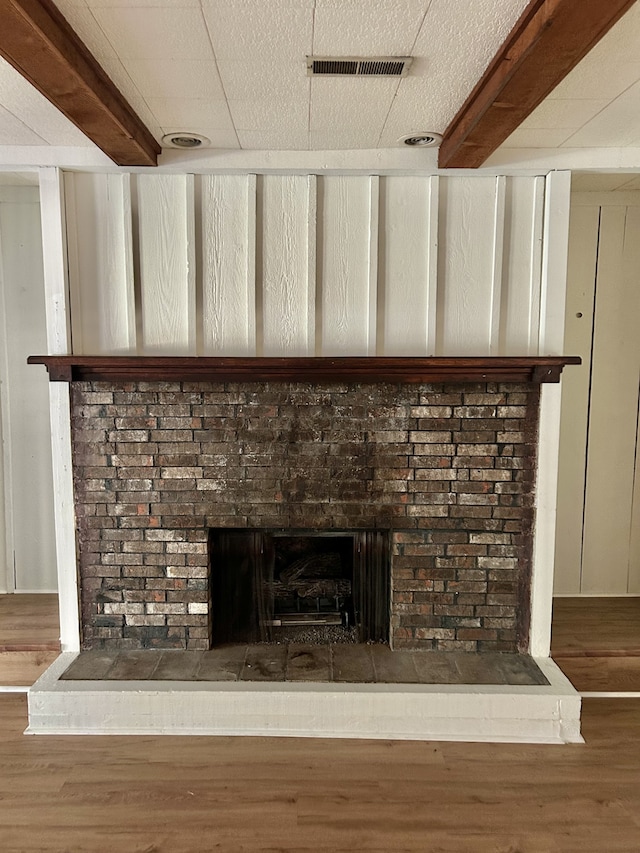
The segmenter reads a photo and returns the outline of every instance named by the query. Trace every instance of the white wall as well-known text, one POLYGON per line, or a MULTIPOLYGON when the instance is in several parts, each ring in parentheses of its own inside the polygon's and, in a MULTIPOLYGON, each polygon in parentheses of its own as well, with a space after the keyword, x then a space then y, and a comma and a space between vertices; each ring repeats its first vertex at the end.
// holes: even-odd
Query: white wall
POLYGON ((566 331, 566 349, 583 357, 583 366, 567 373, 563 388, 555 590, 556 594, 613 595, 640 594, 640 463, 638 427, 640 372, 640 193, 577 193, 572 197, 566 331))
POLYGON ((427 355, 539 354, 545 185, 542 177, 432 177, 308 175, 103 175, 68 173, 65 177, 67 211, 73 352, 77 354, 150 353, 248 355, 427 355))
POLYGON ((37 187, 4 187, 0 188, 0 408, 2 427, 0 538, 2 567, 0 571, 0 592, 15 591, 37 592, 56 590, 55 534, 53 520, 53 500, 49 412, 49 392, 47 378, 26 364, 28 355, 46 351, 42 255, 39 198, 37 187))

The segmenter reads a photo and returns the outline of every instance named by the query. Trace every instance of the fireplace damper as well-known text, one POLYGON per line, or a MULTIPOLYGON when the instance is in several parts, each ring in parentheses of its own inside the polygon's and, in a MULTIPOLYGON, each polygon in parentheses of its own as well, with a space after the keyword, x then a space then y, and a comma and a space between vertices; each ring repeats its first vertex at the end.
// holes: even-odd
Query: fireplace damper
POLYGON ((209 546, 212 593, 212 645, 234 642, 284 642, 301 640, 319 642, 388 642, 390 613, 389 590, 389 534, 385 531, 285 531, 220 529, 210 531, 209 546))

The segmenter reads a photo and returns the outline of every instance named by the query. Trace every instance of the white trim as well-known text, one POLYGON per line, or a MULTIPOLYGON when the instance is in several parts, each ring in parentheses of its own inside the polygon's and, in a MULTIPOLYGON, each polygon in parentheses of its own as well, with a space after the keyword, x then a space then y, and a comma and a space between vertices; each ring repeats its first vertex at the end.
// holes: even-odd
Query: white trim
MULTIPOLYGON (((561 395, 561 385, 541 384, 541 397, 536 489, 536 515, 533 547, 531 605, 530 654, 537 656, 547 656, 550 650, 557 497, 561 395)), ((540 311, 540 327, 538 345, 539 355, 560 355, 563 351, 571 176, 567 171, 548 175, 546 183, 540 311)))
POLYGON ((505 216, 506 178, 502 176, 496 177, 494 212, 494 231, 492 265, 492 283, 490 300, 491 304, 489 320, 489 351, 491 356, 500 355, 500 320, 502 300, 503 271, 504 257, 505 216))
POLYGON ((578 593, 554 593, 552 598, 592 598, 596 599, 601 598, 636 598, 640 597, 640 593, 611 593, 582 592, 578 593))
POLYGON ((157 167, 118 167, 98 147, 0 146, 0 171, 30 171, 40 167, 56 167, 77 171, 102 172, 224 174, 341 174, 474 176, 525 175, 535 176, 559 169, 590 169, 600 171, 625 171, 640 170, 640 149, 499 149, 482 167, 475 169, 437 169, 438 149, 410 149, 405 146, 396 148, 333 150, 289 150, 271 151, 228 149, 204 149, 188 151, 165 149, 160 156, 157 167))
POLYGON ((27 594, 31 595, 50 594, 58 594, 58 589, 27 589, 17 588, 13 591, 17 594, 27 594))
POLYGON ((539 355, 563 355, 569 227, 571 196, 571 172, 554 172, 547 176, 545 190, 544 224, 539 339, 539 355))
POLYGON ((358 738, 536 743, 583 743, 579 725, 581 697, 550 658, 535 660, 550 683, 544 686, 296 683, 234 682, 86 681, 58 680, 76 655, 62 654, 29 690, 29 725, 26 734, 141 734, 358 738))
POLYGON ((308 175, 307 180, 307 241, 306 248, 307 260, 306 269, 307 289, 306 354, 310 356, 314 355, 315 347, 317 284, 317 261, 316 257, 317 251, 317 179, 315 175, 308 175))
MULTIPOLYGON (((54 382, 49 384, 54 497, 61 647, 63 651, 77 651, 80 645, 74 509, 71 452, 69 384, 54 382)), ((68 311, 69 298, 67 276, 64 189, 60 170, 47 168, 40 171, 40 191, 48 355, 68 354, 72 351, 68 311)))
POLYGON ((630 691, 626 692, 620 691, 585 691, 580 693, 581 698, 625 699, 640 699, 640 691, 630 691))
POLYGON ((0 471, 0 504, 2 508, 2 516, 0 520, 0 546, 5 567, 4 579, 2 583, 2 593, 15 593, 14 543, 13 507, 11 497, 13 493, 13 483, 10 432, 10 405, 7 339, 6 331, 7 325, 7 317, 5 299, 4 265, 2 251, 2 234, 0 234, 0 333, 0 350, 2 354, 0 358, 0 456, 2 460, 0 471))
POLYGON ((30 689, 30 686, 18 685, 0 685, 0 694, 7 693, 28 693, 30 689))
POLYGON ((557 479, 559 456, 558 440, 560 424, 561 390, 559 385, 542 384, 541 392, 536 491, 536 515, 533 546, 531 606, 530 653, 536 656, 549 655, 551 635, 557 494, 557 479))
POLYGON ((428 200, 428 230, 425 242, 426 249, 428 253, 427 272, 427 309, 425 353, 430 354, 435 354, 437 348, 438 286, 438 242, 440 191, 440 184, 439 177, 432 176, 429 181, 428 200))
POLYGON ((528 170, 538 170, 538 173, 554 170, 574 170, 610 173, 638 171, 640 167, 640 147, 614 148, 509 148, 503 147, 496 150, 488 159, 481 169, 494 169, 503 170, 508 174, 511 169, 528 170))

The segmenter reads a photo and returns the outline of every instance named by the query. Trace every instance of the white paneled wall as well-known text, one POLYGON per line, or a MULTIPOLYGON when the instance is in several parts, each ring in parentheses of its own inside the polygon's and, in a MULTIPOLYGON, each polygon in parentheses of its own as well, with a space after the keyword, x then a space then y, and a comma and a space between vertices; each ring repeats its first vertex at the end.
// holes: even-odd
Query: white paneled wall
POLYGON ((316 316, 316 349, 325 355, 370 355, 376 352, 379 192, 379 179, 375 177, 367 178, 338 176, 319 179, 317 227, 318 255, 317 280, 322 283, 321 296, 316 316))
POLYGON ((136 321, 133 266, 131 201, 129 176, 86 174, 82 182, 83 193, 79 198, 80 209, 75 209, 76 200, 74 192, 66 194, 70 218, 75 227, 69 231, 68 261, 72 280, 83 282, 82 287, 73 288, 72 314, 78 320, 74 329, 78 351, 125 353, 136 350, 136 321), (90 244, 92 252, 85 251, 90 244))
POLYGON ((98 175, 66 174, 73 349, 76 354, 148 353, 220 355, 436 355, 537 354, 542 282, 542 241, 546 179, 535 177, 463 177, 284 175, 98 175))
POLYGON ((255 314, 256 302, 255 253, 256 243, 256 179, 255 175, 226 177, 212 175, 202 177, 199 201, 202 242, 201 256, 202 320, 202 352, 211 353, 221 352, 231 356, 254 355, 256 350, 256 327, 255 314))

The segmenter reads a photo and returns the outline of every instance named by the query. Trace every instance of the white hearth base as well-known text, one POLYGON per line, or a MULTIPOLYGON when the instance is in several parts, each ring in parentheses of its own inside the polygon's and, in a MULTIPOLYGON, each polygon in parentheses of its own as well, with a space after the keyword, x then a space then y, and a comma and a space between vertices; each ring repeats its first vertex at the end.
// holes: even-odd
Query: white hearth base
POLYGON ((59 735, 137 734, 316 737, 554 743, 580 743, 580 696, 549 657, 535 660, 551 684, 547 686, 372 684, 232 682, 76 681, 58 680, 77 654, 63 653, 29 691, 29 724, 26 734, 59 735))

